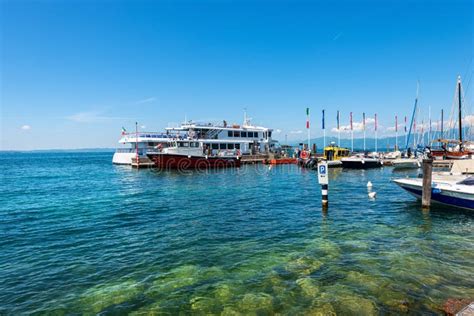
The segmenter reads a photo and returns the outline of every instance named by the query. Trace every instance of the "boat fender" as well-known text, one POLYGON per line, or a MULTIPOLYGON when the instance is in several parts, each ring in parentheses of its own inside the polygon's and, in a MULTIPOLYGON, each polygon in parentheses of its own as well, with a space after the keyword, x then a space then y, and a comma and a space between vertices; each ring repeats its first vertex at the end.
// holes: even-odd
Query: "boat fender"
POLYGON ((368 181, 367 186, 369 188, 371 188, 373 185, 371 181, 368 181))
POLYGON ((301 150, 301 158, 304 159, 308 159, 309 157, 309 155, 307 151, 303 150, 302 152, 301 150))
POLYGON ((191 155, 188 155, 189 160, 191 157, 191 155))
POLYGON ((372 199, 375 199, 376 195, 376 192, 370 192, 369 194, 368 192, 368 197, 372 199))
POLYGON ((208 159, 208 155, 205 155, 205 159, 207 160, 208 159))

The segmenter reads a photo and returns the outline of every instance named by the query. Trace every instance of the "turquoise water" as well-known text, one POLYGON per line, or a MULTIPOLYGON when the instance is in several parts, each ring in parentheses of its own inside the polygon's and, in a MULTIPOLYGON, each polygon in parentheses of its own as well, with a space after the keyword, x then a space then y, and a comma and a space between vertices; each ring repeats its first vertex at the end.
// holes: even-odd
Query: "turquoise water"
MULTIPOLYGON (((1 184, 0 197, 0 314, 36 313, 41 314, 114 314, 159 315, 177 314, 268 315, 278 313, 292 315, 372 314, 427 313, 438 314, 446 298, 474 297, 474 213, 441 207, 423 213, 414 199, 389 181, 394 174, 390 168, 365 171, 330 170, 330 207, 326 214, 321 211, 320 190, 314 173, 294 166, 278 166, 270 170, 265 166, 245 166, 237 170, 222 170, 199 174, 137 170, 111 165, 111 153, 0 153, 1 184), (368 180, 372 181, 378 198, 368 200, 366 184, 368 180)), ((415 175, 415 171, 395 176, 415 175)))

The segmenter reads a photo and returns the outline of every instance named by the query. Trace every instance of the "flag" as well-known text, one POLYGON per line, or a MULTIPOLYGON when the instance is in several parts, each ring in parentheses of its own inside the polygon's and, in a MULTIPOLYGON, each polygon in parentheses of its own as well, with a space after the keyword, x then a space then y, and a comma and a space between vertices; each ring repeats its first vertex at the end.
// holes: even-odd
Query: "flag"
POLYGON ((122 127, 121 132, 122 135, 125 135, 127 131, 126 130, 124 127, 122 127))
POLYGON ((306 128, 309 129, 310 127, 309 115, 310 111, 309 113, 309 108, 306 108, 307 121, 306 122, 306 128))
POLYGON ((322 128, 324 131, 325 127, 325 111, 323 108, 322 113, 322 128))
POLYGON ((337 130, 341 129, 340 128, 339 117, 340 119, 340 113, 338 109, 337 114, 337 130))
POLYGON ((374 123, 375 131, 377 131, 377 115, 376 113, 374 117, 375 121, 374 123))
POLYGON ((396 114, 395 119, 395 131, 398 132, 398 118, 396 114))
POLYGON ((404 127, 404 131, 406 134, 407 130, 407 116, 405 116, 404 119, 404 124, 405 122, 404 127))
POLYGON ((351 132, 353 129, 353 125, 352 112, 350 112, 350 128, 351 132))
POLYGON ((365 119, 365 111, 363 114, 363 130, 365 131, 366 120, 365 119))

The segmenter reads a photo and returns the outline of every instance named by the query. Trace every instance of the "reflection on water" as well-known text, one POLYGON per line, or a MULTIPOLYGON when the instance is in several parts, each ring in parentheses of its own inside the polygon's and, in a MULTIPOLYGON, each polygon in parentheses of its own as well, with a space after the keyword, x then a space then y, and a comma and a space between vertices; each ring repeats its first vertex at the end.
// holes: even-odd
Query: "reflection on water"
MULTIPOLYGON (((1 192, 3 198, 0 207, 2 233, 0 259, 0 313, 35 312, 41 314, 107 314, 128 313, 133 315, 184 314, 311 314, 320 315, 426 313, 440 313, 439 307, 449 297, 474 297, 474 217, 469 212, 437 207, 428 212, 422 212, 419 204, 389 181, 394 175, 390 168, 363 171, 330 169, 329 210, 322 212, 320 189, 314 172, 293 166, 246 166, 239 169, 185 174, 111 166, 111 154, 95 153, 35 153, 15 155, 2 154, 0 167, 5 184, 1 192), (368 200, 366 183, 370 180, 377 195, 376 200, 368 200)), ((413 175, 414 171, 405 171, 396 176, 413 175)))

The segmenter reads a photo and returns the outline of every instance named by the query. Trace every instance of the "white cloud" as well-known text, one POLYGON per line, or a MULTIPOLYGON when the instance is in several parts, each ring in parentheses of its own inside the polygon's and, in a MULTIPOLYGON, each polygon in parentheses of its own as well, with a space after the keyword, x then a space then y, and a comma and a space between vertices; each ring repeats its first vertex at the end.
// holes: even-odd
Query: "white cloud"
POLYGON ((293 131, 290 131, 290 134, 301 134, 304 132, 301 130, 297 130, 293 131))
POLYGON ((147 103, 155 102, 157 100, 156 97, 150 97, 148 98, 136 101, 135 104, 137 105, 147 103))
MULTIPOLYGON (((375 125, 375 120, 376 119, 367 117, 366 119, 365 126, 366 131, 370 130, 369 129, 373 130, 375 125)), ((362 121, 358 122, 353 122, 353 130, 354 132, 358 132, 363 131, 363 129, 364 125, 362 121)), ((343 133, 350 133, 351 131, 351 127, 349 123, 348 125, 344 125, 340 126, 340 132, 343 133)), ((337 127, 335 127, 330 130, 333 132, 338 132, 338 131, 337 127)), ((381 129, 382 127, 379 123, 378 125, 378 129, 381 129)))
POLYGON ((145 125, 141 125, 140 128, 142 129, 146 129, 146 126, 145 125))
POLYGON ((27 131, 25 130, 30 130, 31 128, 31 126, 29 125, 24 125, 20 127, 22 128, 20 129, 27 131))
POLYGON ((283 131, 281 129, 277 129, 274 131, 276 134, 279 134, 283 131))

